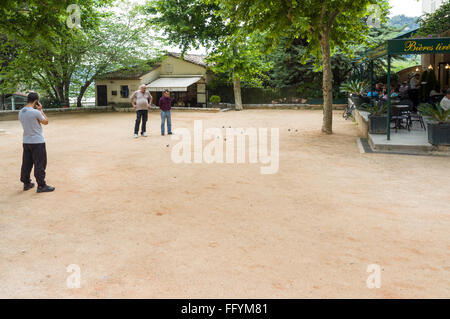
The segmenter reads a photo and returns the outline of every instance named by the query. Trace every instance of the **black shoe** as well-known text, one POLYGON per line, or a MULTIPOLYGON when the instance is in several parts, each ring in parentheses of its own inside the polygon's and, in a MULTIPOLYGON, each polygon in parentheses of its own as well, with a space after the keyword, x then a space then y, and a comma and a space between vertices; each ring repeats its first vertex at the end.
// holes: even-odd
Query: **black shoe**
POLYGON ((43 186, 39 186, 37 189, 37 193, 48 192, 52 192, 56 189, 55 188, 47 185, 43 186))
POLYGON ((166 135, 162 133, 161 136, 162 136, 166 135))
POLYGON ((172 135, 172 132, 169 132, 168 135, 172 135))
POLYGON ((26 191, 34 187, 35 185, 34 183, 30 182, 31 183, 24 184, 24 186, 23 190, 26 191))

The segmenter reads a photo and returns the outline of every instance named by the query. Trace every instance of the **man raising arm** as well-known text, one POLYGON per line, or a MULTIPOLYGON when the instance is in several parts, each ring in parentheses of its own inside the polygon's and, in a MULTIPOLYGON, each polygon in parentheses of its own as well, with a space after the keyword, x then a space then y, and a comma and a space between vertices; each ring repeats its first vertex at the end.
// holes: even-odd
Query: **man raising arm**
POLYGON ((24 183, 24 191, 28 190, 34 187, 34 183, 31 182, 30 175, 31 171, 34 165, 34 175, 38 184, 37 193, 47 192, 51 192, 55 190, 55 188, 47 185, 45 181, 47 161, 46 147, 41 124, 46 125, 48 124, 48 119, 42 109, 42 106, 39 102, 39 95, 36 93, 30 93, 27 98, 27 105, 20 110, 19 115, 19 121, 21 122, 23 129, 23 152, 21 172, 21 176, 20 180, 24 183))
POLYGON ((42 115, 44 119, 42 120, 38 119, 39 122, 44 125, 48 125, 49 122, 47 117, 43 110, 43 108, 39 101, 37 101, 36 104, 36 109, 41 112, 42 115))

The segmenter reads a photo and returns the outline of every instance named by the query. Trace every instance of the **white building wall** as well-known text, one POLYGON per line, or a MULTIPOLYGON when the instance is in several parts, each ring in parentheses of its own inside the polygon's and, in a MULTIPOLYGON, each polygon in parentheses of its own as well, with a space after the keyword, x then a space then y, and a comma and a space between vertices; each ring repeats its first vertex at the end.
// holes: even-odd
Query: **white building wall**
POLYGON ((422 12, 425 13, 432 13, 436 11, 444 2, 444 0, 422 0, 422 12))
POLYGON ((165 76, 175 76, 198 75, 204 78, 206 77, 206 68, 171 56, 169 56, 163 60, 159 69, 160 71, 160 76, 164 77, 165 76))
POLYGON ((98 106, 98 102, 97 85, 106 85, 107 89, 107 100, 108 104, 114 103, 115 104, 123 104, 130 103, 130 97, 133 92, 138 90, 141 83, 139 80, 95 80, 96 98, 96 103, 98 106), (129 97, 122 97, 120 93, 121 86, 128 86, 129 92, 129 97), (111 95, 114 90, 117 95, 111 95))

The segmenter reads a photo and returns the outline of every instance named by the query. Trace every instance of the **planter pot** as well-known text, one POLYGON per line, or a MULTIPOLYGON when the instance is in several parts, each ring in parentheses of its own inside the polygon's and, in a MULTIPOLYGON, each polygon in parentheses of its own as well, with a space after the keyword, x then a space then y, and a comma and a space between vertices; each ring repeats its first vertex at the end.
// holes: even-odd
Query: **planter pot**
MULTIPOLYGON (((306 103, 314 105, 323 105, 324 101, 324 99, 322 98, 308 98, 310 99, 306 99, 306 103)), ((333 99, 333 104, 346 104, 347 100, 345 99, 333 99)), ((304 103, 303 100, 302 103, 304 103)))
POLYGON ((369 120, 369 133, 374 134, 386 134, 387 132, 387 116, 383 115, 379 116, 370 116, 370 114, 368 118, 369 120))
POLYGON ((450 145, 450 123, 441 124, 437 123, 428 123, 427 127, 428 133, 428 142, 433 145, 450 145))
POLYGON ((308 104, 323 104, 323 98, 308 98, 307 101, 308 104))
POLYGON ((337 98, 333 99, 333 104, 347 104, 347 99, 345 98, 337 98))
POLYGON ((363 99, 359 96, 352 96, 351 99, 353 103, 354 103, 356 108, 359 108, 363 102, 363 99))

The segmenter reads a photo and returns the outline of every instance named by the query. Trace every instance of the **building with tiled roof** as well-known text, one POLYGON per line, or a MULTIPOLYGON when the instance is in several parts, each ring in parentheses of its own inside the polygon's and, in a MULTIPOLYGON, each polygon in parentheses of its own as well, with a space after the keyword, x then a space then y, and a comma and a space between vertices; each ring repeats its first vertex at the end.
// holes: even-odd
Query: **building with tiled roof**
POLYGON ((108 73, 100 77, 95 80, 96 98, 96 105, 102 106, 107 105, 122 104, 126 104, 130 103, 129 97, 143 84, 147 85, 147 90, 152 94, 154 103, 159 100, 163 90, 168 89, 171 93, 172 98, 178 106, 197 107, 206 107, 207 101, 207 92, 206 88, 209 78, 207 71, 206 55, 184 54, 182 58, 180 53, 168 52, 160 63, 152 63, 132 69, 122 69, 108 73))

